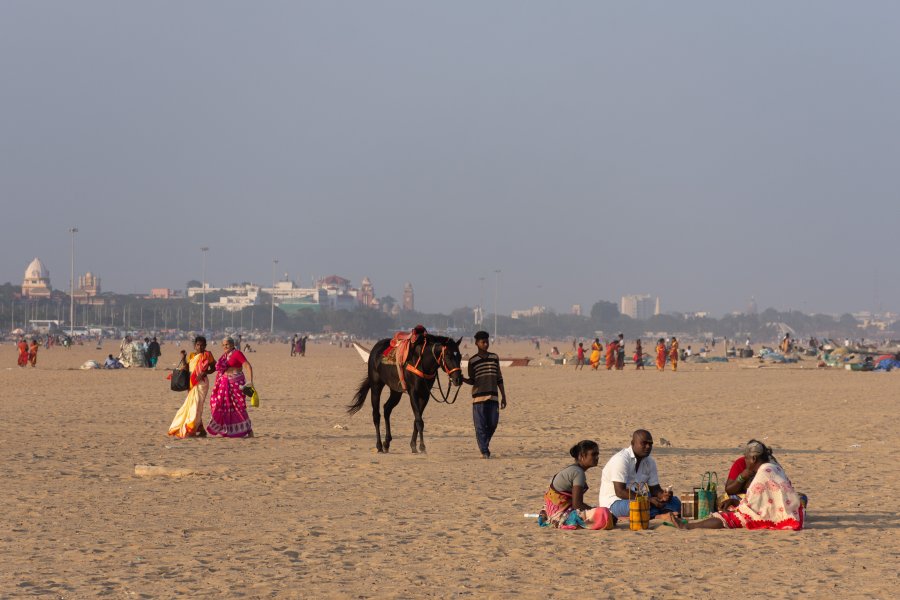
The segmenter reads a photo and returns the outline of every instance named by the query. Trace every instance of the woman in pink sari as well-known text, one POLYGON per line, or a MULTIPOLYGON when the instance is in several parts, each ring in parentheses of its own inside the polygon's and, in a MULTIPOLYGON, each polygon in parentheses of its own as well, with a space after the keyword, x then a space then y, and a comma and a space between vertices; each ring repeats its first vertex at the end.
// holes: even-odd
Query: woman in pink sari
POLYGON ((230 337, 223 340, 223 353, 218 360, 215 367, 217 373, 215 383, 210 398, 211 416, 206 428, 208 434, 226 437, 253 437, 252 427, 242 389, 246 385, 245 370, 249 376, 250 385, 253 386, 253 373, 252 366, 241 351, 235 348, 234 340, 230 337))
MULTIPOLYGON (((686 522, 673 515, 668 516, 669 520, 678 527, 685 529, 741 529, 802 530, 805 518, 805 509, 800 496, 794 489, 781 466, 772 459, 770 450, 759 442, 751 441, 745 451, 746 469, 753 477, 743 498, 738 501, 730 500, 734 508, 714 513, 709 518, 694 522, 686 522)), ((719 508, 728 509, 732 506, 722 506, 719 508)))

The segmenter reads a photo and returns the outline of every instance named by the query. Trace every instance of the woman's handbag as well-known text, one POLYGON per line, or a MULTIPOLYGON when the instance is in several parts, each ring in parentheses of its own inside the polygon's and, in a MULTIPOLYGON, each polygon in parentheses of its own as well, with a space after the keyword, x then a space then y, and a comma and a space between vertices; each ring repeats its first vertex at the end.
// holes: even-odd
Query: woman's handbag
POLYGON ((702 475, 700 488, 697 492, 697 519, 704 519, 717 510, 717 490, 718 480, 716 472, 707 472, 702 475))
POLYGON ((649 528, 649 489, 646 483, 639 483, 635 491, 629 490, 629 526, 630 530, 641 530, 649 528), (631 498, 632 494, 636 495, 634 499, 631 498))
POLYGON ((170 387, 172 391, 180 392, 189 390, 190 386, 190 373, 186 370, 177 368, 172 371, 170 387))
POLYGON ((254 386, 250 385, 246 385, 241 389, 244 395, 250 398, 250 407, 259 407, 259 396, 257 391, 254 386))

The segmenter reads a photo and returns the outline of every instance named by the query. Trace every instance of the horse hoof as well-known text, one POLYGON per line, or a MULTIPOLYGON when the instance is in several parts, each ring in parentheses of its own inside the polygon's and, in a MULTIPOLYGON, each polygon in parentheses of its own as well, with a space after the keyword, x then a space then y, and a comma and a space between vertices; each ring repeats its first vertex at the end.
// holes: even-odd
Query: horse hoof
POLYGON ((411 448, 411 452, 414 454, 417 454, 418 452, 419 451, 415 448, 411 448))

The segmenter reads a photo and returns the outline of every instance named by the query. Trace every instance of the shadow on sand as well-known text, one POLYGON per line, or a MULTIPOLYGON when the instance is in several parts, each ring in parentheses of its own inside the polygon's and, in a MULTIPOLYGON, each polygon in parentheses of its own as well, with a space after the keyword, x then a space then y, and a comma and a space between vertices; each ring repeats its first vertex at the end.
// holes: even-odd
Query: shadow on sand
POLYGON ((846 529, 851 528, 884 529, 900 528, 900 514, 887 512, 871 512, 861 513, 839 512, 818 513, 814 511, 807 514, 805 528, 812 529, 846 529))

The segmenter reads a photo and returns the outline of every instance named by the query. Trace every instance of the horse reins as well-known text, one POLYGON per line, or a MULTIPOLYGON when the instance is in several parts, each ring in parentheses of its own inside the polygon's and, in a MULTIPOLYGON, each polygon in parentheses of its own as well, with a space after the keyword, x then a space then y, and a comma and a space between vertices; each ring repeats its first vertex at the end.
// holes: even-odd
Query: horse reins
MULTIPOLYGON (((424 352, 420 352, 418 359, 414 365, 407 362, 405 366, 406 370, 424 379, 430 380, 437 379, 440 394, 440 398, 433 395, 433 389, 428 391, 435 401, 450 404, 455 403, 459 393, 461 386, 458 386, 456 393, 452 401, 448 401, 453 384, 448 384, 448 389, 444 392, 438 373, 437 368, 433 374, 425 374, 419 367, 424 352)), ((441 345, 442 350, 439 356, 435 354, 435 346, 431 345, 431 353, 437 364, 450 376, 455 372, 462 370, 459 366, 452 369, 448 369, 445 356, 447 345, 441 345)), ((427 334, 426 334, 424 343, 427 344, 427 334)))

